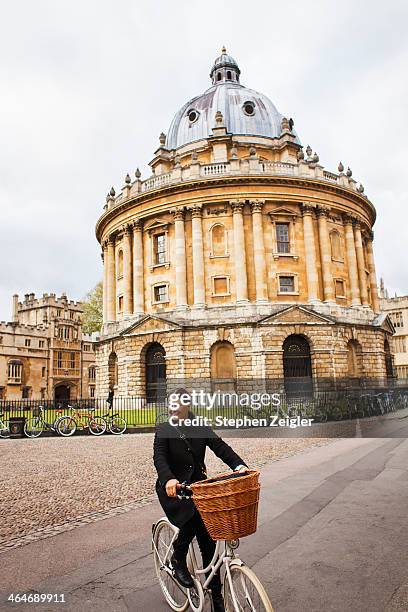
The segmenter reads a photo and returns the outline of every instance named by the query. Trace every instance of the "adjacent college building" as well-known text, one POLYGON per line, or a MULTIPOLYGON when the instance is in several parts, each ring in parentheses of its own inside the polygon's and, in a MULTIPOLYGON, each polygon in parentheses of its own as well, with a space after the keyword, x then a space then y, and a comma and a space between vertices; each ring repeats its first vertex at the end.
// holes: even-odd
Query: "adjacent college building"
POLYGON ((45 294, 39 299, 32 293, 26 294, 23 301, 19 302, 18 295, 13 295, 13 313, 12 322, 0 322, 0 400, 20 400, 24 399, 43 400, 68 400, 95 397, 95 338, 81 333, 81 318, 83 311, 81 303, 68 300, 64 293, 59 298, 54 294, 45 294))
POLYGON ((408 295, 389 297, 385 290, 383 281, 381 279, 380 288, 380 300, 381 310, 388 315, 394 327, 395 333, 392 339, 391 346, 395 361, 395 373, 398 379, 408 379, 408 295))
POLYGON ((304 148, 291 119, 281 115, 268 97, 241 84, 241 72, 237 63, 224 49, 211 68, 211 85, 204 93, 188 101, 176 113, 167 134, 160 134, 159 145, 150 164, 152 175, 143 181, 138 170, 134 181, 127 175, 120 193, 111 190, 95 230, 104 261, 104 326, 97 352, 97 395, 104 397, 112 386, 118 396, 146 395, 154 400, 166 379, 201 380, 214 387, 232 387, 240 380, 281 380, 287 387, 298 380, 310 390, 324 380, 337 384, 341 381, 385 381, 394 374, 389 340, 394 327, 380 310, 373 251, 373 226, 377 215, 361 184, 354 180, 351 170, 340 163, 336 173, 324 169, 317 154, 308 146, 304 148))

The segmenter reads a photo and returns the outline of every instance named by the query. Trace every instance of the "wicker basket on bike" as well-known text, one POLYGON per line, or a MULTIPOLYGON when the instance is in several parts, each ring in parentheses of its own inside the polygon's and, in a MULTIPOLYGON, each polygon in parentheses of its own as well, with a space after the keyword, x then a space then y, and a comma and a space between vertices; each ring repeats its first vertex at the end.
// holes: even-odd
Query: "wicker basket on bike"
POLYGON ((211 537, 215 540, 231 540, 247 536, 255 532, 257 528, 257 518, 260 488, 259 481, 259 471, 248 470, 242 473, 233 473, 223 474, 192 484, 193 500, 211 537))

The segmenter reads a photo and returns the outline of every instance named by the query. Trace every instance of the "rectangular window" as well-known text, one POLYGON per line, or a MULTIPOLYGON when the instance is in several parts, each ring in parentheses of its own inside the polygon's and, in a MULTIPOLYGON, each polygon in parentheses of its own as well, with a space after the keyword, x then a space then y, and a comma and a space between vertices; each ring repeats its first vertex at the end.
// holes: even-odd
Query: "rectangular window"
POLYGON ((280 276, 279 279, 279 291, 282 293, 294 293, 295 291, 294 278, 293 276, 280 276))
POLYGON ((29 399, 30 395, 30 387, 23 387, 22 392, 22 399, 29 399))
POLYGON ((20 362, 12 361, 8 363, 8 381, 9 383, 13 383, 20 384, 22 380, 22 365, 20 362))
POLYGON ((277 252, 284 254, 286 253, 290 253, 289 227, 289 223, 276 223, 276 230, 277 252))
POLYGON ((41 348, 39 349, 44 348, 45 342, 44 340, 39 340, 39 348, 41 348))
POLYGON ((75 353, 71 352, 73 353, 70 353, 70 367, 71 369, 75 369, 75 353))
POLYGON ((123 296, 119 296, 118 301, 118 309, 119 313, 122 313, 123 311, 123 296))
POLYGON ((56 314, 57 317, 61 317, 61 309, 57 309, 56 314))
POLYGON ((217 277, 213 279, 214 285, 214 294, 217 295, 224 295, 229 293, 228 281, 227 277, 217 277))
POLYGON ((64 330, 64 338, 65 340, 69 340, 70 336, 70 329, 69 327, 65 327, 64 330))
POLYGON ((154 235, 154 264, 162 264, 166 263, 166 234, 164 233, 154 235))
POLYGON ((57 356, 57 368, 61 369, 63 366, 63 360, 62 351, 58 351, 57 356))
POLYGON ((31 345, 31 340, 26 338, 25 341, 25 347, 30 347, 31 345))
POLYGON ((44 365, 42 368, 42 377, 45 378, 46 374, 46 368, 44 365))
POLYGON ((90 386, 89 389, 89 395, 91 399, 95 398, 95 388, 94 386, 90 386))
POLYGON ((345 297, 345 293, 344 282, 343 280, 338 279, 336 280, 335 281, 335 293, 336 297, 345 297))
POLYGON ((0 400, 3 400, 5 398, 4 395, 4 387, 0 387, 0 400))
POLYGON ((4 337, 0 336, 0 345, 4 344, 3 343, 3 338, 4 337))
POLYGON ((84 352, 89 352, 90 350, 90 345, 86 344, 84 344, 83 347, 84 352))
POLYGON ((156 303, 165 302, 167 301, 167 285, 160 285, 154 287, 154 300, 156 303))

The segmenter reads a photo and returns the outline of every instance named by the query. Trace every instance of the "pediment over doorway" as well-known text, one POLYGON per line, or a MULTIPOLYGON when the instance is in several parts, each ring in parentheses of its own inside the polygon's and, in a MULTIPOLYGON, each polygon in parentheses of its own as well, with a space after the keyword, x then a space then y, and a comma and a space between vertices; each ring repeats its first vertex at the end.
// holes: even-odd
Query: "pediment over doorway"
POLYGON ((126 329, 121 332, 120 336, 135 336, 158 332, 179 331, 182 327, 181 325, 169 319, 154 315, 146 315, 146 316, 131 324, 126 329))
POLYGON ((259 325, 276 325, 292 323, 308 325, 331 325, 335 324, 335 320, 333 318, 326 315, 322 315, 306 307, 294 305, 285 308, 276 313, 269 315, 258 322, 259 325))

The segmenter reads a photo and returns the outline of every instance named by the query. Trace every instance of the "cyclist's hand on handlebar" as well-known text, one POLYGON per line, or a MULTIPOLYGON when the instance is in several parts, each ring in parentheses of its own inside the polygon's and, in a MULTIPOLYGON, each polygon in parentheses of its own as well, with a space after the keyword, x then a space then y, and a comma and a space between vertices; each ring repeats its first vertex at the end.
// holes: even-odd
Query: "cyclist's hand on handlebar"
POLYGON ((169 497, 176 497, 177 493, 177 485, 181 483, 176 479, 172 479, 167 482, 165 486, 166 492, 169 497))

